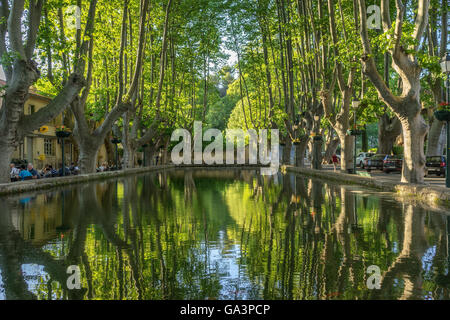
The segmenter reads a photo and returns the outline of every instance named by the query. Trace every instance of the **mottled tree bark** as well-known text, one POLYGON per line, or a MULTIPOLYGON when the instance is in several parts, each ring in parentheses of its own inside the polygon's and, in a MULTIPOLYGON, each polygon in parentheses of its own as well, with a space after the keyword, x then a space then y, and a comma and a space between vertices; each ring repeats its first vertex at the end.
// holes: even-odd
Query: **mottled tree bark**
POLYGON ((435 119, 432 123, 429 130, 428 135, 428 139, 426 155, 431 156, 443 155, 445 150, 446 140, 446 126, 445 122, 435 119))
POLYGON ((309 140, 309 137, 305 136, 300 139, 300 142, 295 145, 295 166, 298 167, 303 167, 304 165, 304 161, 305 155, 309 140))
POLYGON ((404 144, 404 156, 402 182, 419 183, 423 182, 424 178, 425 157, 424 152, 424 139, 427 132, 427 125, 421 115, 419 114, 402 120, 404 144))
POLYGON ((378 128, 378 154, 391 154, 396 140, 401 133, 402 127, 401 129, 401 124, 397 117, 390 118, 386 113, 379 119, 378 128))
POLYGON ((290 138, 287 138, 285 141, 285 146, 283 146, 283 156, 282 158, 283 164, 288 165, 290 165, 291 153, 292 143, 290 138))

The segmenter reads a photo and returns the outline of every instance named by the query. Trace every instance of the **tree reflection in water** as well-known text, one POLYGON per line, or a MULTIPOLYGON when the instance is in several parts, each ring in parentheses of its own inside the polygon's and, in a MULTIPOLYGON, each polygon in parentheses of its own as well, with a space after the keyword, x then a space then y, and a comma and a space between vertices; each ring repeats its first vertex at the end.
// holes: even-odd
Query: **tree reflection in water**
POLYGON ((428 211, 420 206, 399 202, 385 196, 353 187, 342 186, 292 175, 265 177, 253 170, 202 170, 191 171, 177 170, 84 185, 48 193, 38 193, 27 196, 3 198, 0 220, 0 299, 396 299, 448 299, 450 283, 448 274, 449 246, 448 217, 440 213, 428 211), (82 290, 66 290, 67 268, 72 264, 81 268, 82 290), (370 265, 380 266, 381 272, 381 290, 369 290, 366 285, 369 276, 366 272, 370 265))

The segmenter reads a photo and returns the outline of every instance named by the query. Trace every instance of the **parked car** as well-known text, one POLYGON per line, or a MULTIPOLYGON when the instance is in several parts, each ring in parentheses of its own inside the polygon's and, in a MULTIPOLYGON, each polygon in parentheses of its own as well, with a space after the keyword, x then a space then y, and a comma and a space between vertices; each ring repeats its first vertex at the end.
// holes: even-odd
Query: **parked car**
POLYGON ((357 155, 356 162, 357 166, 362 168, 364 170, 365 160, 375 155, 374 153, 362 152, 357 155))
POLYGON ((445 178, 446 168, 446 157, 444 156, 428 156, 426 159, 426 175, 435 174, 439 176, 443 175, 445 178))
POLYGON ((383 172, 388 174, 391 172, 402 172, 403 160, 402 158, 397 156, 387 155, 384 160, 383 163, 383 172))
POLYGON ((379 170, 383 170, 384 159, 385 159, 387 155, 385 154, 377 154, 371 157, 367 160, 367 164, 365 166, 365 170, 366 168, 368 173, 369 172, 372 170, 378 169, 379 170))

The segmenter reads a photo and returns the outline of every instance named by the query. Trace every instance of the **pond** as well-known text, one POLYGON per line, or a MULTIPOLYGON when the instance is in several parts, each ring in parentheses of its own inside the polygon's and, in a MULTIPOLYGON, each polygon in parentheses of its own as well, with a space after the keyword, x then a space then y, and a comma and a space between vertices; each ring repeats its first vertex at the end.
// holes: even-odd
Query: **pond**
POLYGON ((310 300, 347 299, 450 299, 448 216, 444 214, 397 200, 390 195, 353 186, 344 186, 294 175, 261 176, 256 170, 224 169, 173 170, 79 185, 53 190, 0 198, 0 299, 209 299, 306 299, 310 300), (80 288, 67 289, 69 265, 80 269, 80 288), (371 265, 380 269, 380 289, 368 287, 371 265))

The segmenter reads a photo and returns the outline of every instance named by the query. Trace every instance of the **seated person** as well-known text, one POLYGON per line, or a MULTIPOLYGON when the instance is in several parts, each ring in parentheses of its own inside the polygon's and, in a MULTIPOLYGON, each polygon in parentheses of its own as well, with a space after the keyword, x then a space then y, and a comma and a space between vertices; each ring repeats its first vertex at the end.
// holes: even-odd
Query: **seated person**
POLYGON ((14 163, 11 163, 10 166, 10 176, 11 182, 14 182, 19 181, 19 177, 20 169, 16 167, 14 163))
POLYGON ((32 175, 32 179, 40 179, 40 176, 38 172, 34 168, 31 162, 30 164, 29 162, 28 166, 28 170, 31 175, 32 175))
POLYGON ((102 165, 98 168, 99 172, 103 172, 108 170, 107 165, 106 163, 102 163, 102 165))
POLYGON ((58 170, 57 175, 57 176, 62 177, 63 175, 63 167, 65 171, 65 176, 70 176, 71 174, 70 169, 65 166, 61 166, 61 169, 58 170))
POLYGON ((22 181, 29 180, 33 179, 33 177, 31 173, 27 170, 25 165, 22 165, 21 168, 19 175, 20 180, 22 181))
MULTIPOLYGON (((44 178, 50 178, 54 176, 54 173, 52 169, 51 165, 47 165, 43 170, 42 175, 44 178)), ((55 172, 56 174, 56 171, 55 172)))
POLYGON ((69 169, 73 175, 78 175, 80 171, 79 167, 72 162, 70 167, 69 168, 69 169))
POLYGON ((49 171, 48 169, 48 165, 44 165, 46 166, 41 170, 40 175, 44 178, 49 177, 47 176, 49 171))
POLYGON ((51 171, 51 176, 53 177, 57 177, 58 175, 58 171, 53 168, 51 164, 49 167, 50 173, 51 171))

